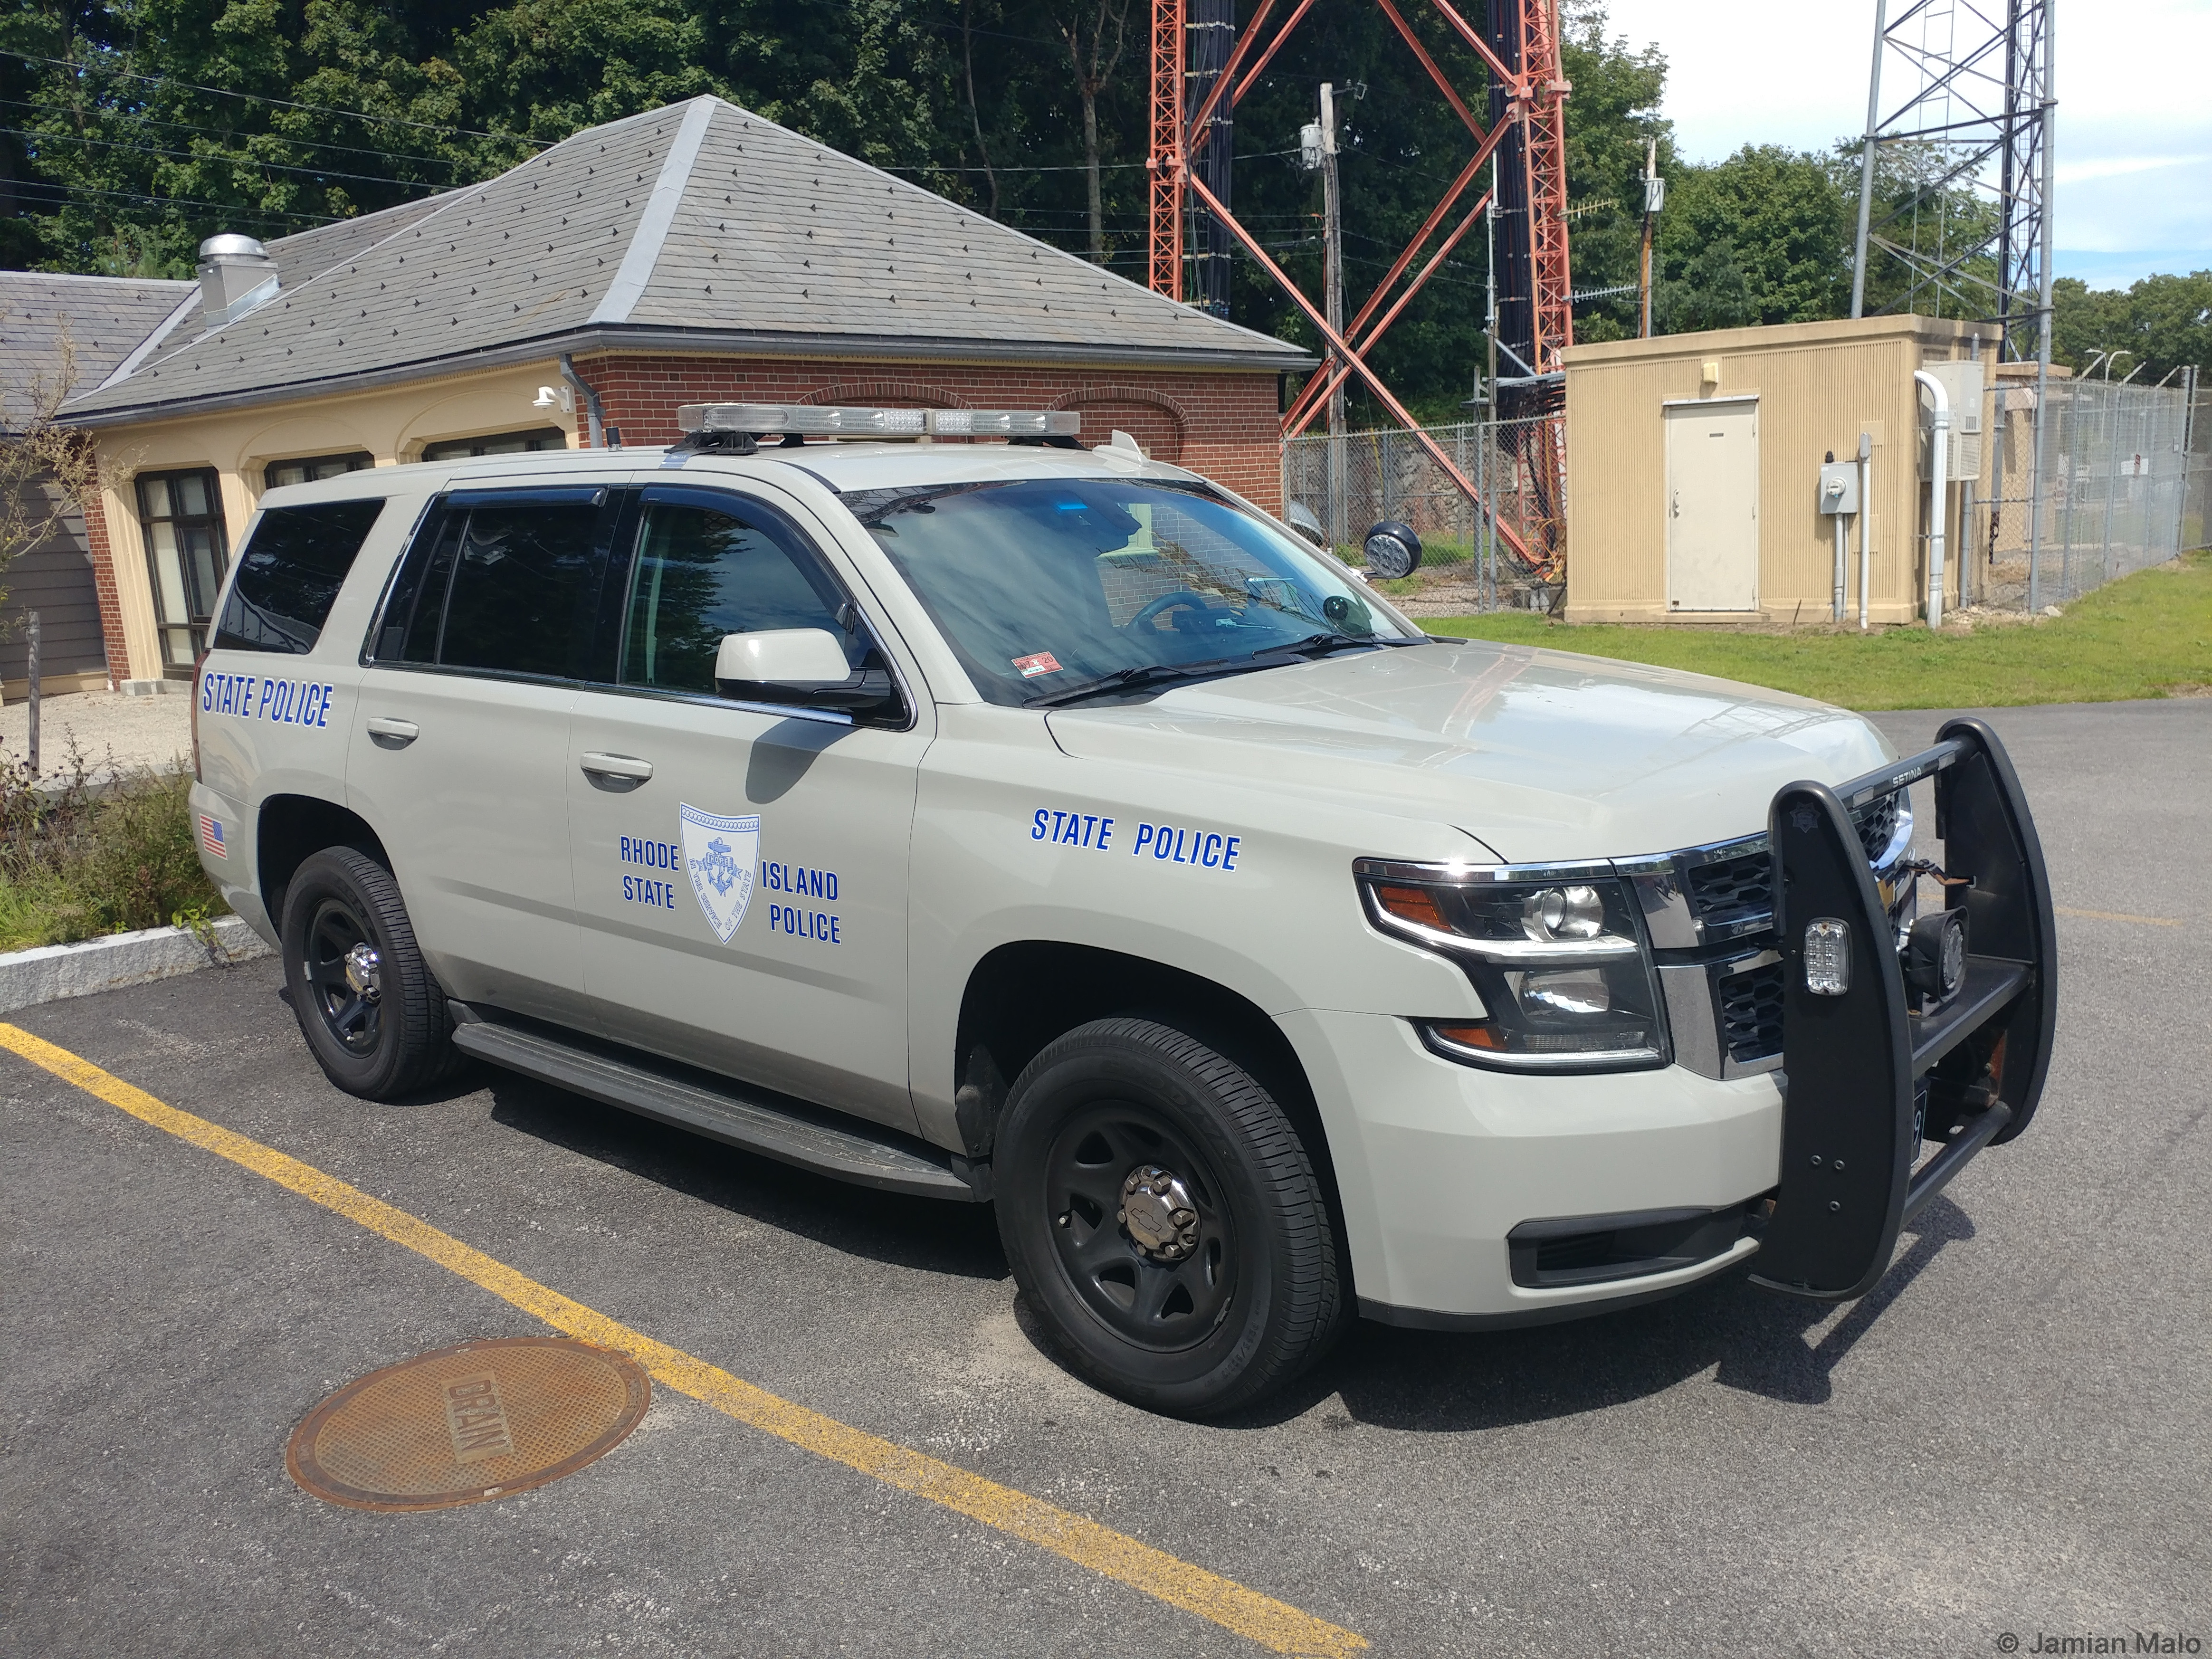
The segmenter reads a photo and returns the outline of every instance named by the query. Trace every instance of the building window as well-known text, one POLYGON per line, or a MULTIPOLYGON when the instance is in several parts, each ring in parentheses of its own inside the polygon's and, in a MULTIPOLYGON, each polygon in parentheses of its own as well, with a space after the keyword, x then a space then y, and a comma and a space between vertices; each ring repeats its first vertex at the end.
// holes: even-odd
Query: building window
POLYGON ((227 565, 228 546, 216 473, 210 469, 141 475, 136 483, 144 534, 165 673, 186 678, 206 644, 215 603, 227 565))
POLYGON ((422 460, 430 462, 532 452, 566 449, 568 446, 568 434, 558 428, 540 428, 528 430, 430 443, 423 451, 422 460))
POLYGON ((348 453, 270 461, 264 469, 264 488, 273 488, 315 481, 373 468, 374 458, 365 451, 348 453))

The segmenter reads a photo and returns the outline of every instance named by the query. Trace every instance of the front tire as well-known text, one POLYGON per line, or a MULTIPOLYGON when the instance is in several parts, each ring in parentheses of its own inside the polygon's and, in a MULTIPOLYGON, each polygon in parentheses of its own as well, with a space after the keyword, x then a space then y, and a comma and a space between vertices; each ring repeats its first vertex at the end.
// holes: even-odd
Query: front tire
POLYGON ((451 1041, 445 998, 422 956, 395 880, 381 864, 350 847, 319 851, 302 862, 287 887, 280 934, 286 983, 306 1042, 331 1082, 350 1094, 379 1102, 404 1096, 451 1073, 461 1059, 451 1041))
POLYGON ((1324 1192, 1304 1147, 1279 1103, 1246 1070, 1196 1038, 1153 1021, 1123 1017, 1086 1024, 1047 1046, 1017 1079, 997 1133, 994 1170, 1000 1231, 1017 1282, 1067 1364, 1103 1389, 1149 1409, 1194 1417, 1232 1411, 1286 1383, 1326 1352, 1342 1322, 1334 1235, 1324 1192))

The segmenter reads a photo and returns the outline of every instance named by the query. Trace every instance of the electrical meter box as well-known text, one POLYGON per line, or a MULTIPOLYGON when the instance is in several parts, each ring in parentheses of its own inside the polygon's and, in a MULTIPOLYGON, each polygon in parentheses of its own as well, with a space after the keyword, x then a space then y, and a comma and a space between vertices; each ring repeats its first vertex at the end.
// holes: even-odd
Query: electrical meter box
MULTIPOLYGON (((1923 368, 1945 386, 1950 412, 1950 445, 1947 462, 1947 478, 1951 483, 1978 483, 1982 474, 1982 431, 1984 415, 1984 368, 1978 357, 1972 359, 1925 363, 1923 368)), ((1933 404, 1923 396, 1920 401, 1918 441, 1919 476, 1924 481, 1930 477, 1933 404)))
POLYGON ((1856 514, 1859 510, 1858 489, 1859 466, 1853 462, 1826 462, 1820 469, 1818 510, 1824 514, 1856 514))

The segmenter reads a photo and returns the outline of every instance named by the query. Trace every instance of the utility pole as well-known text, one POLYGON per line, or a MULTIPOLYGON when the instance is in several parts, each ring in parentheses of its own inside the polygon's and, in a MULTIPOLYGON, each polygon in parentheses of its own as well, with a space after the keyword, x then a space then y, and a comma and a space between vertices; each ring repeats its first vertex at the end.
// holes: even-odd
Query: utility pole
MULTIPOLYGON (((1341 336, 1343 323, 1343 294, 1340 200, 1338 164, 1338 148, 1333 86, 1323 82, 1320 88, 1322 160, 1324 199, 1324 309, 1330 329, 1341 336)), ((1340 385, 1329 398, 1328 419, 1330 434, 1340 436, 1345 432, 1345 396, 1340 385)))
MULTIPOLYGON (((1324 198, 1324 312, 1330 330, 1340 338, 1343 331, 1343 293, 1340 201, 1338 166, 1338 144, 1333 85, 1322 83, 1319 94, 1321 167, 1324 198)), ((1341 382, 1328 396, 1328 412, 1331 545, 1340 547, 1346 543, 1346 398, 1341 382)))
POLYGON ((1641 242, 1641 337, 1649 338, 1652 333, 1652 257, 1655 218, 1663 207, 1665 183, 1656 173, 1656 138, 1647 140, 1647 167, 1644 177, 1644 203, 1641 242))
POLYGON ((1486 211, 1486 264, 1487 287, 1486 327, 1487 375, 1491 400, 1490 416, 1494 423, 1499 417, 1497 381, 1498 310, 1497 273, 1496 227, 1502 212, 1498 187, 1498 159, 1494 152, 1491 161, 1491 185, 1488 207, 1486 211))

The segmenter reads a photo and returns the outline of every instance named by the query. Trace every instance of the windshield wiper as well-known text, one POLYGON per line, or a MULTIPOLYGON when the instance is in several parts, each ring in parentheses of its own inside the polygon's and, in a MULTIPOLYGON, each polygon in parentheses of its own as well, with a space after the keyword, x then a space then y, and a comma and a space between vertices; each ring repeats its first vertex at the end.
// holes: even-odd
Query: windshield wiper
POLYGON ((1175 682, 1216 677, 1251 666, 1250 659, 1239 659, 1180 665, 1145 664, 1112 672, 1080 687, 1029 700, 1026 708, 1054 708, 1065 706, 1092 697, 1175 682))
POLYGON ((1334 650, 1347 648, 1368 648, 1387 642, 1370 636, 1356 636, 1338 633, 1327 632, 1314 634, 1297 640, 1265 647, 1254 654, 1255 658, 1276 654, 1292 654, 1312 657, 1324 655, 1334 650))

